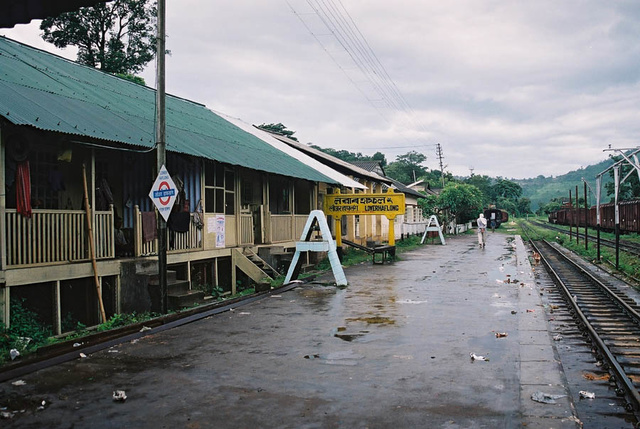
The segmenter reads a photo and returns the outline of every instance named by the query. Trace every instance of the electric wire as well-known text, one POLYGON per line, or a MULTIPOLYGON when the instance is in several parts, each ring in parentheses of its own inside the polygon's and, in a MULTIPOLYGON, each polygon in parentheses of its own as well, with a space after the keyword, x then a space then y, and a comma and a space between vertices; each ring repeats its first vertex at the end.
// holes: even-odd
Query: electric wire
MULTIPOLYGON (((340 0, 305 0, 312 13, 301 14, 295 9, 289 0, 285 0, 293 13, 351 83, 378 113, 388 125, 393 125, 388 117, 389 111, 400 113, 396 117, 401 120, 403 126, 409 128, 409 124, 423 133, 428 133, 426 127, 417 119, 414 111, 393 80, 340 0), (376 97, 371 97, 347 70, 349 70, 335 55, 331 53, 326 43, 321 40, 320 35, 315 33, 303 16, 315 15, 344 52, 372 90, 376 97)), ((383 149, 435 146, 437 144, 416 144, 405 146, 387 146, 383 149)), ((404 135, 399 134, 405 141, 409 141, 404 135)))

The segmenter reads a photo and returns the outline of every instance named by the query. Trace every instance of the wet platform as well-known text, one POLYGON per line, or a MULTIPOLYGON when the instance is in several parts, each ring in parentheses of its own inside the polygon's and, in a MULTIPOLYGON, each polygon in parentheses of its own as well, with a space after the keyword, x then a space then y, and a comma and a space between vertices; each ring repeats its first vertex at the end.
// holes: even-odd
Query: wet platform
POLYGON ((0 384, 0 405, 26 410, 3 422, 3 427, 72 427, 363 428, 576 428, 571 396, 563 396, 550 405, 530 399, 536 391, 560 396, 568 393, 524 244, 519 237, 489 232, 486 249, 479 249, 474 234, 447 238, 447 245, 425 245, 414 251, 401 254, 395 263, 381 265, 368 262, 344 270, 350 285, 344 289, 333 286, 330 273, 309 284, 186 326, 156 334, 24 377, 25 385, 0 384), (114 390, 124 390, 128 398, 124 403, 112 401, 114 390), (487 360, 472 360, 471 355, 484 356, 487 360), (45 400, 44 409, 35 408, 45 400))

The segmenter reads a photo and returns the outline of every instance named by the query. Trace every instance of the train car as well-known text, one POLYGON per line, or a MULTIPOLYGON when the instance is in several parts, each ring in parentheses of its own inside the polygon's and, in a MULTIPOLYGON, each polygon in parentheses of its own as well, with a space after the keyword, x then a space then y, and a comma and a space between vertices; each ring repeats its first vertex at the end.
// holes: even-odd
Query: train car
MULTIPOLYGON (((575 226, 584 227, 586 222, 587 226, 594 229, 597 225, 596 206, 592 206, 586 214, 584 208, 577 209, 573 208, 563 208, 549 214, 549 222, 554 224, 575 226)), ((633 200, 619 203, 620 231, 623 233, 640 233, 640 200, 633 200)), ((603 231, 615 231, 615 203, 600 204, 600 226, 603 231)))
POLYGON ((496 224, 495 227, 497 228, 503 223, 508 221, 509 217, 507 211, 495 208, 491 208, 484 211, 484 215, 487 220, 487 224, 488 228, 491 228, 491 221, 494 220, 496 224))

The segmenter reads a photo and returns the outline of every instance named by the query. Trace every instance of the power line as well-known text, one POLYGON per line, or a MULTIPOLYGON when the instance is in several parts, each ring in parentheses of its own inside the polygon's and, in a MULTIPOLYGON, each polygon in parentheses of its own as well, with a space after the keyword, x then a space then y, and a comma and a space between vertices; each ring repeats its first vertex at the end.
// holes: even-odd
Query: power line
MULTIPOLYGON (((400 117, 406 128, 410 124, 424 132, 428 131, 420 121, 415 120, 415 113, 386 70, 349 13, 340 0, 305 0, 313 13, 298 13, 288 0, 286 0, 291 10, 328 55, 349 80, 386 122, 391 125, 386 113, 383 108, 401 113, 400 117), (311 28, 307 21, 309 16, 316 16, 341 48, 347 55, 355 69, 364 77, 364 81, 370 85, 375 97, 370 96, 365 91, 347 71, 348 67, 341 63, 336 56, 330 53, 326 45, 311 28)), ((407 146, 407 147, 416 147, 420 145, 407 146)), ((408 140, 404 135, 403 139, 408 140)))

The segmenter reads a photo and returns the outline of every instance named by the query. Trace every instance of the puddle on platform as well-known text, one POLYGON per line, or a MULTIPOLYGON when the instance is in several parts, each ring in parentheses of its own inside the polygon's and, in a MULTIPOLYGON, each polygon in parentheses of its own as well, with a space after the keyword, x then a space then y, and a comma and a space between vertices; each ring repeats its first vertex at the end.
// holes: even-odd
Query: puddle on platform
POLYGON ((354 340, 364 336, 366 334, 364 333, 338 333, 334 334, 334 337, 341 339, 344 341, 351 342, 354 340))
POLYGON ((336 365, 353 366, 357 365, 357 361, 363 359, 364 355, 357 354, 350 350, 343 351, 333 352, 326 355, 316 354, 311 354, 303 356, 305 359, 314 360, 318 359, 321 363, 329 365, 336 365))
POLYGON ((375 316, 371 317, 348 318, 347 317, 346 321, 351 322, 359 321, 368 323, 369 324, 395 324, 395 320, 387 317, 375 316))
POLYGON ((401 304, 421 304, 428 303, 428 301, 426 300, 415 300, 408 299, 404 300, 400 300, 396 301, 396 303, 401 304))

